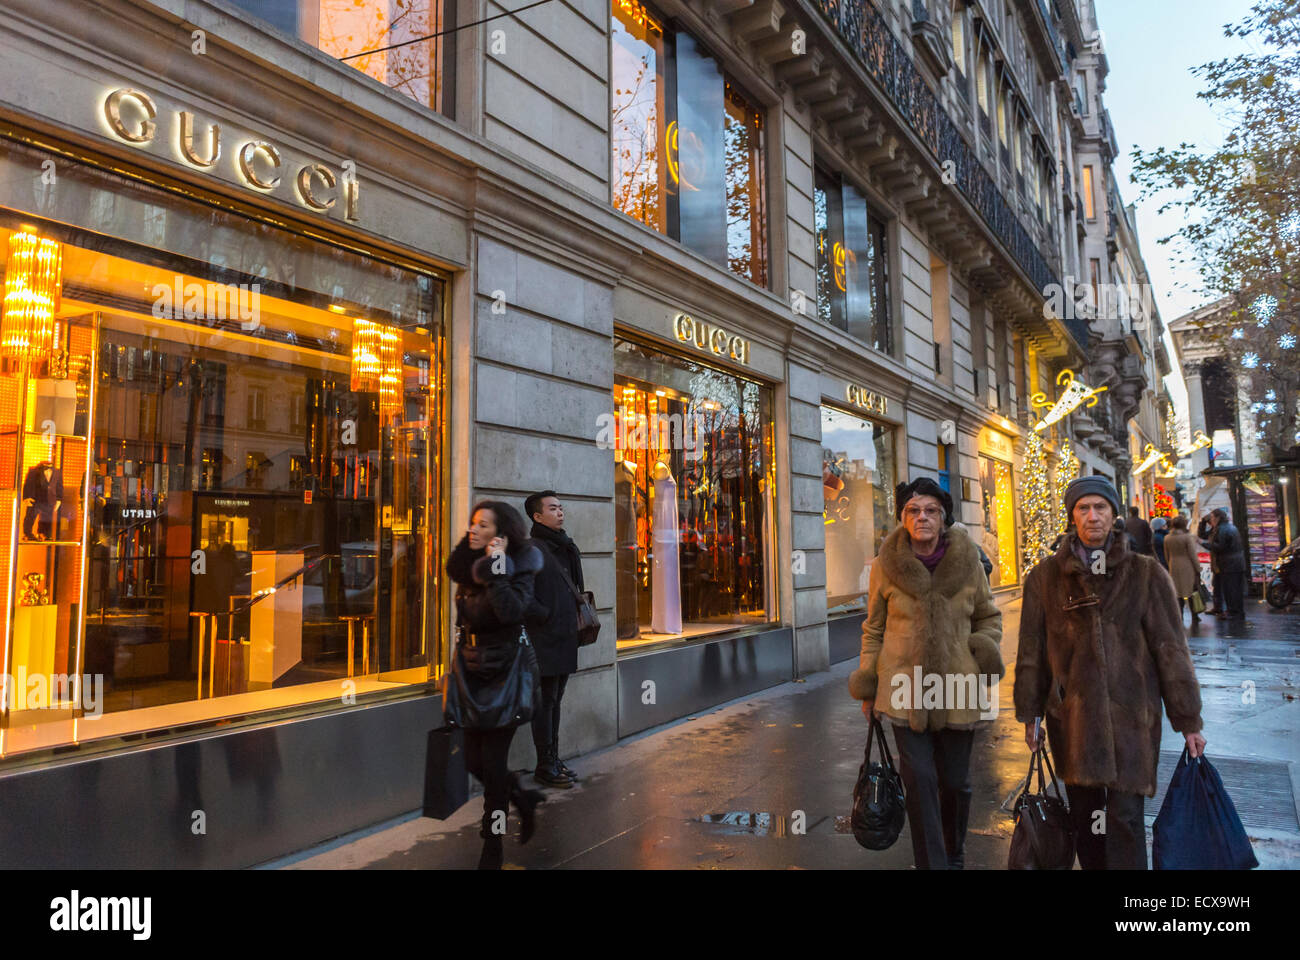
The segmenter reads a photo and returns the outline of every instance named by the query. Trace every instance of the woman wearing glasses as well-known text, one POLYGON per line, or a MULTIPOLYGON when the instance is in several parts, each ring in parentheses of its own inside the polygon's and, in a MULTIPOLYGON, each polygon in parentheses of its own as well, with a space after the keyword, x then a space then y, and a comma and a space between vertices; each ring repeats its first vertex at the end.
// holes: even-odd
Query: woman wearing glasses
POLYGON ((924 477, 896 488, 896 516, 902 523, 884 541, 870 571, 868 602, 859 667, 850 676, 849 688, 869 719, 874 711, 893 724, 917 869, 961 869, 971 799, 969 769, 975 725, 996 716, 996 687, 1005 670, 1000 653, 1001 614, 994 602, 976 545, 961 527, 954 527, 952 497, 932 479, 924 477))

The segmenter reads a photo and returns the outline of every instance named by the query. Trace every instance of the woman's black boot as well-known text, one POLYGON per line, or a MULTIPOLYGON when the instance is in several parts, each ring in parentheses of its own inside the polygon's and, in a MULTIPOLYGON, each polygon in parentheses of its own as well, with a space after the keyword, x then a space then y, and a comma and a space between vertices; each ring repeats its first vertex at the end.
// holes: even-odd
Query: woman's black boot
POLYGON ((503 836, 492 831, 491 817, 485 813, 481 825, 480 836, 485 839, 478 866, 478 870, 498 870, 502 869, 504 859, 503 836))
POLYGON ((517 774, 512 776, 510 798, 517 808, 519 812, 521 824, 520 843, 525 844, 529 842, 535 830, 535 807, 546 800, 546 795, 540 790, 524 790, 520 785, 520 779, 517 774))

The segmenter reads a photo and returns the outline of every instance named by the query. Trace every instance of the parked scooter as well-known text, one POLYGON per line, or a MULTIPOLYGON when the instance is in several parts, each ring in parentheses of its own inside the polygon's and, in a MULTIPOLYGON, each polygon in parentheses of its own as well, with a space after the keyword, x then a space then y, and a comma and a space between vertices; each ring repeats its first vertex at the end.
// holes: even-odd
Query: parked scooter
POLYGON ((1273 565, 1273 575, 1265 590, 1265 598, 1272 607, 1282 610, 1300 597, 1300 538, 1297 538, 1280 553, 1273 565))

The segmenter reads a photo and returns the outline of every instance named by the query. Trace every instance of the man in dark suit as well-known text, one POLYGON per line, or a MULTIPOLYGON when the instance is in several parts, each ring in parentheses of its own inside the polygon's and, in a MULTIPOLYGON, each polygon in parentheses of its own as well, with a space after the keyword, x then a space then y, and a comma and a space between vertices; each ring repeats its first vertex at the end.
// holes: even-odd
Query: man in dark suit
POLYGON ((530 536, 541 550, 545 563, 534 579, 534 599, 526 616, 527 631, 536 652, 542 680, 538 707, 532 721, 532 732, 537 755, 536 779, 542 784, 565 789, 572 787, 578 778, 559 758, 560 705, 569 675, 577 671, 578 630, 576 593, 584 589, 580 550, 564 530, 564 509, 555 491, 545 490, 526 498, 525 513, 532 521, 530 536))
POLYGON ((24 480, 22 494, 26 508, 23 525, 24 540, 51 540, 57 537, 57 523, 64 495, 61 471, 55 467, 51 461, 45 460, 30 468, 24 480))
POLYGON ((1126 531, 1132 539, 1135 551, 1147 555, 1153 555, 1153 536, 1151 528, 1147 521, 1141 517, 1139 508, 1135 506, 1129 506, 1129 518, 1125 521, 1124 526, 1126 531))

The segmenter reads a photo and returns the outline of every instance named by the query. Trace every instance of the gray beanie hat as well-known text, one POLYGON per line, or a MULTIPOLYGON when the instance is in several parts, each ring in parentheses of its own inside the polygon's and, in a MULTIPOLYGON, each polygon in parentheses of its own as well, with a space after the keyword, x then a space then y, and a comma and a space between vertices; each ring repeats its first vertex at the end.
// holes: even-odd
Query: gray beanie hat
POLYGON ((1103 497, 1111 503, 1117 517, 1122 513, 1122 505, 1117 491, 1113 484, 1105 477, 1100 475, 1091 475, 1077 478, 1069 483, 1064 494, 1064 500, 1067 517, 1071 517, 1074 506, 1081 497, 1089 495, 1098 495, 1103 497))

